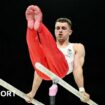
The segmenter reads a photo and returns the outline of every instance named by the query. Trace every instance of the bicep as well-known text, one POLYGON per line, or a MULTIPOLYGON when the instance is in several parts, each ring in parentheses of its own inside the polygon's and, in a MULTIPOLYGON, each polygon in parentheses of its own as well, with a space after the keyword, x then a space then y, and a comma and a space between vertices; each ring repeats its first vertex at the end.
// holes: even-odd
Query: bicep
POLYGON ((78 66, 82 67, 84 63, 85 55, 85 49, 83 45, 81 44, 79 44, 76 49, 74 60, 74 68, 77 68, 78 66))

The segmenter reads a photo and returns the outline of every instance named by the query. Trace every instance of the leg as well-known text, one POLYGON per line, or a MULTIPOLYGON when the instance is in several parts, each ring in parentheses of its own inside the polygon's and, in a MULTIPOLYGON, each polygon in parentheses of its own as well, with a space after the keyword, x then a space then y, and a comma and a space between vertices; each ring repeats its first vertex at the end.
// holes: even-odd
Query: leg
MULTIPOLYGON (((36 7, 32 5, 28 7, 26 11, 27 26, 28 28, 27 27, 27 31, 26 35, 27 33, 26 38, 28 47, 31 60, 32 64, 35 70, 34 64, 37 62, 40 62, 41 63, 47 67, 48 67, 45 55, 43 52, 41 43, 39 41, 37 33, 38 32, 34 29, 34 25, 37 25, 35 23, 35 19, 33 18, 35 14, 35 9, 36 7)), ((36 70, 41 77, 42 77, 49 78, 43 74, 39 71, 36 70)))
MULTIPOLYGON (((29 20, 28 24, 28 27, 33 26, 30 28, 34 28, 32 29, 28 29, 27 34, 28 43, 30 55, 31 55, 31 59, 34 66, 36 62, 40 62, 41 63, 45 66, 49 68, 49 69, 60 77, 62 78, 66 75, 68 70, 68 66, 64 56, 58 49, 55 41, 53 37, 49 31, 44 25, 41 21, 42 15, 39 14, 42 14, 39 8, 40 7, 34 6, 33 9, 30 7, 33 11, 32 13, 33 13, 34 18, 31 17, 32 20, 33 18, 34 25, 32 24, 31 26, 29 23, 31 23, 29 20), (39 41, 37 35, 37 33, 38 31, 41 43, 39 41), (37 31, 37 32, 35 31, 36 29, 37 31)), ((39 71, 37 71, 38 75, 39 75, 44 79, 47 80, 50 78, 47 78, 41 75, 40 74, 39 71)), ((30 20, 30 18, 28 19, 30 20)))
POLYGON ((52 35, 47 28, 42 22, 40 25, 39 32, 38 30, 39 33, 40 41, 43 46, 43 50, 45 54, 48 65, 51 71, 57 75, 62 78, 66 75, 68 70, 68 66, 64 56, 62 53, 62 51, 61 53, 57 47, 56 43, 52 35))
POLYGON ((34 65, 36 61, 39 62, 43 63, 44 60, 45 62, 45 57, 41 47, 41 45, 38 38, 37 33, 34 29, 29 29, 28 27, 27 32, 26 38, 29 51, 31 60, 33 65, 34 65))

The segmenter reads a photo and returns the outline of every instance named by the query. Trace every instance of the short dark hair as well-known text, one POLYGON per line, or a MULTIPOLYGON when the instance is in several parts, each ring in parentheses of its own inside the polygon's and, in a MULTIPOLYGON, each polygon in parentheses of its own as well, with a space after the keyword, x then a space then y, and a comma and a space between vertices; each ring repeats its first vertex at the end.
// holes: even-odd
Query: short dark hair
POLYGON ((58 18, 55 23, 58 22, 63 22, 61 23, 65 22, 68 23, 69 26, 72 27, 72 23, 70 19, 66 18, 65 18, 61 17, 63 18, 58 18))

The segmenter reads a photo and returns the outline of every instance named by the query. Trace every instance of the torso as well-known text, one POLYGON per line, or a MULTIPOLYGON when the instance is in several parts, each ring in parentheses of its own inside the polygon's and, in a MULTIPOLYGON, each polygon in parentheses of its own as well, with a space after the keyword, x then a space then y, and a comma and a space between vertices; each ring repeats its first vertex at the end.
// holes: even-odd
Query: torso
POLYGON ((70 43, 65 47, 64 48, 58 47, 58 48, 64 55, 67 61, 69 68, 69 69, 67 74, 71 73, 73 70, 73 64, 75 52, 73 46, 75 44, 70 43))

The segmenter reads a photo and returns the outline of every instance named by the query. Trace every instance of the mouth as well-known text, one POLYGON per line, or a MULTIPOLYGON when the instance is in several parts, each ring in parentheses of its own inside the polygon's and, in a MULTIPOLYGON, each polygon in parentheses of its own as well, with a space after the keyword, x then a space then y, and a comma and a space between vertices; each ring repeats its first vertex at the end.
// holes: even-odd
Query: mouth
POLYGON ((58 33, 59 36, 64 35, 60 33, 59 35, 58 33))
POLYGON ((58 37, 59 38, 61 39, 63 36, 62 34, 59 34, 58 37))

